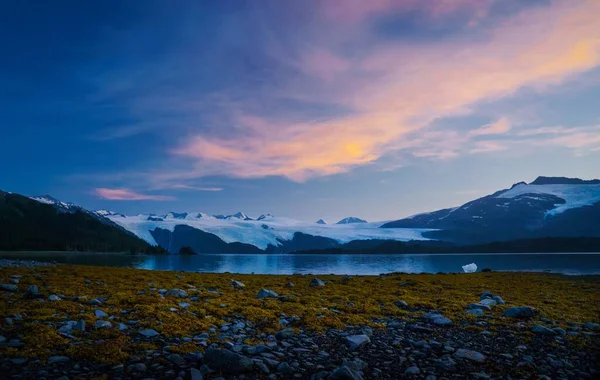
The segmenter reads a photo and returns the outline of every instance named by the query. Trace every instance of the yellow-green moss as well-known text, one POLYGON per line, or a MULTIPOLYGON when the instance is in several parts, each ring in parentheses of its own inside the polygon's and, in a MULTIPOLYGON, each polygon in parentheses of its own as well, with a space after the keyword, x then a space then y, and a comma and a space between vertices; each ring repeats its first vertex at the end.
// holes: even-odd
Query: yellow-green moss
MULTIPOLYGON (((137 270, 128 268, 98 267, 60 265, 55 267, 23 268, 5 268, 0 270, 0 280, 7 281, 10 274, 23 275, 18 286, 22 291, 32 284, 38 285, 42 294, 62 294, 68 299, 75 296, 104 297, 109 299, 99 308, 116 317, 113 323, 140 320, 132 329, 144 327, 155 328, 164 338, 190 336, 209 331, 210 324, 219 325, 237 316, 244 317, 253 322, 259 331, 273 332, 281 328, 279 321, 281 314, 300 317, 297 327, 316 330, 344 327, 348 325, 370 325, 381 328, 373 320, 388 317, 403 319, 416 319, 422 315, 424 309, 437 309, 456 322, 473 320, 465 312, 468 303, 477 302, 482 291, 490 291, 503 297, 508 305, 493 307, 491 327, 514 322, 501 315, 508 306, 527 305, 535 307, 543 317, 558 321, 564 327, 567 322, 597 321, 600 314, 600 276, 575 277, 547 274, 523 273, 477 273, 473 274, 419 275, 397 274, 346 278, 328 275, 318 277, 328 282, 325 287, 309 287, 312 277, 295 276, 208 274, 137 270), (169 297, 162 298, 152 288, 182 288, 191 296, 199 297, 199 301, 169 297), (257 300, 257 292, 264 287, 287 297, 286 302, 272 299, 257 300), (399 309, 394 303, 401 299, 419 312, 399 309), (231 279, 242 281, 247 287, 238 291, 231 286, 231 279), (186 310, 177 304, 183 301, 191 304, 186 310), (217 289, 220 295, 208 294, 210 289, 217 289), (296 285, 292 289, 284 286, 290 281, 296 285)), ((4 316, 23 314, 23 320, 8 328, 8 338, 21 336, 26 345, 23 349, 0 348, 0 355, 39 357, 43 358, 59 350, 69 355, 111 363, 121 361, 130 354, 144 349, 144 345, 131 343, 126 335, 113 329, 76 334, 76 344, 67 347, 68 341, 45 323, 85 319, 89 328, 95 322, 94 306, 70 301, 44 302, 24 298, 21 294, 0 294, 0 313, 4 316)), ((200 349, 193 342, 172 349, 181 352, 200 349)))

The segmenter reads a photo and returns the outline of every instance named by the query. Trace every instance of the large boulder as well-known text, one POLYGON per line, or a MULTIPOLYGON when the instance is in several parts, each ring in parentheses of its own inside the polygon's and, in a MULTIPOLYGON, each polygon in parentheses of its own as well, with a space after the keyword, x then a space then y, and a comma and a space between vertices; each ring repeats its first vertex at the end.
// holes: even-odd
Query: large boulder
POLYGON ((309 285, 312 287, 321 286, 325 286, 325 282, 316 277, 312 279, 309 285))
POLYGON ((505 310, 503 315, 508 317, 517 318, 529 318, 535 316, 537 313, 535 309, 533 307, 529 306, 520 306, 516 307, 511 307, 505 310))
POLYGON ((252 369, 253 364, 252 360, 246 357, 225 349, 211 348, 206 351, 203 360, 203 364, 208 366, 212 370, 223 373, 233 375, 244 373, 252 369))

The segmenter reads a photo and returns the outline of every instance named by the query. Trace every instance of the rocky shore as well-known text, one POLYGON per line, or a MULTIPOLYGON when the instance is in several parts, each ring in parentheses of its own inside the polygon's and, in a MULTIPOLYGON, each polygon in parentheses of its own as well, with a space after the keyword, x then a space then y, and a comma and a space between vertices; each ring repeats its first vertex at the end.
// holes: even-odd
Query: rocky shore
POLYGON ((351 379, 488 379, 553 378, 592 379, 600 377, 600 278, 527 273, 488 273, 423 275, 392 274, 377 276, 282 276, 187 273, 60 265, 48 266, 13 262, 0 265, 0 373, 2 378, 71 379, 103 378, 112 379, 351 379))

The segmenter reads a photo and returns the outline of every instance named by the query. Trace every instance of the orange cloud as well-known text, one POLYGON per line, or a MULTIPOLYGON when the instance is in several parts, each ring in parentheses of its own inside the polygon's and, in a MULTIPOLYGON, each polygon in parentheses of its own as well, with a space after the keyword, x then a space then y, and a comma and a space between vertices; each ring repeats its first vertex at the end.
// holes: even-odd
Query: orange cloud
POLYGON ((143 194, 132 191, 128 189, 117 189, 101 188, 97 188, 94 192, 98 197, 109 200, 117 200, 121 201, 136 200, 143 200, 166 201, 173 200, 174 198, 169 196, 153 195, 143 194))
MULTIPOLYGON (((324 35, 318 46, 305 51, 309 56, 299 60, 305 67, 303 80, 281 85, 278 96, 323 104, 336 104, 351 110, 350 115, 298 123, 268 116, 269 112, 241 115, 236 126, 247 133, 226 138, 201 135, 183 142, 173 153, 196 160, 195 172, 198 176, 219 174, 245 178, 277 175, 300 181, 313 177, 344 172, 356 166, 371 163, 386 154, 399 150, 407 150, 417 156, 451 157, 462 152, 445 142, 432 147, 426 133, 414 139, 434 119, 470 113, 480 102, 506 97, 525 87, 542 91, 546 86, 558 84, 574 75, 600 66, 600 23, 596 21, 600 10, 600 2, 596 0, 556 1, 549 6, 532 8, 506 20, 475 41, 447 40, 414 46, 396 41, 385 44, 377 41, 359 56, 342 56, 334 54, 344 42, 337 36, 330 41, 324 35), (329 82, 335 77, 335 87, 329 82)), ((354 21, 361 21, 364 13, 373 14, 383 11, 394 2, 368 2, 356 1, 344 9, 336 5, 335 9, 354 21)), ((473 132, 469 136, 497 134, 508 132, 511 126, 507 119, 503 119, 473 132)), ((466 153, 500 150, 504 147, 496 142, 483 142, 466 153)))

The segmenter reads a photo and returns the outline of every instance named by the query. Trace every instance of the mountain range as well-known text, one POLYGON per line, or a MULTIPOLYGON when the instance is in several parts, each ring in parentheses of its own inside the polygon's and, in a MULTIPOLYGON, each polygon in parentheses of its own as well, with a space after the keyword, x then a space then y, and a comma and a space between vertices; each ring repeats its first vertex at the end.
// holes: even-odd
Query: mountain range
MULTIPOLYGON (((304 222, 266 214, 253 218, 242 212, 229 215, 211 215, 200 212, 170 212, 164 215, 142 214, 131 216, 108 210, 89 211, 79 206, 47 196, 26 197, 16 194, 1 192, 0 215, 0 249, 78 249, 73 236, 83 236, 78 223, 83 223, 93 230, 109 231, 114 239, 112 245, 107 245, 105 236, 101 234, 93 235, 87 230, 85 249, 146 251, 163 250, 173 253, 182 251, 200 253, 282 253, 298 251, 349 249, 358 250, 406 251, 414 248, 435 250, 440 247, 478 245, 504 241, 555 238, 567 249, 571 238, 600 238, 600 180, 586 180, 558 177, 539 177, 531 183, 519 182, 506 189, 500 190, 457 207, 428 212, 397 220, 384 222, 371 222, 355 217, 348 217, 329 225, 322 218, 316 222, 304 222), (43 239, 30 231, 47 230, 42 236, 57 234, 51 246, 46 247, 43 239), (66 227, 57 232, 53 219, 68 220, 74 231, 68 232, 66 227), (115 244, 115 240, 121 240, 123 244, 115 244), (10 236, 22 236, 16 240, 10 236)), ((521 243, 512 246, 522 247, 521 243)))

